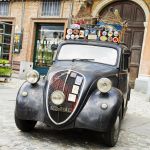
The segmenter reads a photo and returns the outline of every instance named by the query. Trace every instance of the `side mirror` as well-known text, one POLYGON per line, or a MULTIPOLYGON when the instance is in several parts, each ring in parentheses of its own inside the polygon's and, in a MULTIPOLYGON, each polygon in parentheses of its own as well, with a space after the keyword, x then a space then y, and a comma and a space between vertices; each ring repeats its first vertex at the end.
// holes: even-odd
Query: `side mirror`
POLYGON ((128 55, 125 54, 124 57, 124 70, 127 70, 129 66, 129 59, 128 55))
POLYGON ((124 53, 122 56, 122 69, 124 70, 128 70, 129 72, 129 69, 130 65, 129 67, 130 59, 130 53, 124 53))

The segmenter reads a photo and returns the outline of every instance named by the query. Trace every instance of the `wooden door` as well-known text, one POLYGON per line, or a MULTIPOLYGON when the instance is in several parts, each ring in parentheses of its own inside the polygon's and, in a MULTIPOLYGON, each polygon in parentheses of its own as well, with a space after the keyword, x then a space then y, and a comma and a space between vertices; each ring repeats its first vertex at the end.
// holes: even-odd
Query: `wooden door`
POLYGON ((113 10, 118 9, 123 20, 127 20, 128 24, 128 28, 125 34, 124 43, 128 46, 131 51, 131 55, 130 70, 130 82, 133 88, 135 80, 138 76, 140 61, 141 52, 142 48, 144 32, 144 28, 145 16, 144 12, 140 6, 133 2, 129 1, 119 1, 110 4, 103 9, 100 13, 100 17, 104 16, 111 7, 112 7, 115 9, 113 10))

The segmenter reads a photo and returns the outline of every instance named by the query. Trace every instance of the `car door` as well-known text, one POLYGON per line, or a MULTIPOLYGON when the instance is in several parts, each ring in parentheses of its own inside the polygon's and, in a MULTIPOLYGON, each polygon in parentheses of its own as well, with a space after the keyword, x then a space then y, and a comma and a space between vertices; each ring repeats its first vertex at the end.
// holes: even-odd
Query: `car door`
POLYGON ((127 101, 128 97, 128 93, 130 89, 129 82, 129 58, 130 54, 128 53, 124 53, 123 51, 121 58, 120 64, 119 79, 119 89, 122 91, 125 102, 124 101, 124 106, 126 106, 127 101))

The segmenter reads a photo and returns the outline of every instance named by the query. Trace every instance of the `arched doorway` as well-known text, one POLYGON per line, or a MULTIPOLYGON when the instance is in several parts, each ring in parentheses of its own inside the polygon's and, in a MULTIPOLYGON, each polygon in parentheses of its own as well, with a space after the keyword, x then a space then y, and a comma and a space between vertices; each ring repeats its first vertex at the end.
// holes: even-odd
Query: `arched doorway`
POLYGON ((113 10, 118 9, 123 20, 127 20, 128 24, 128 29, 126 32, 124 41, 130 49, 131 51, 131 56, 130 73, 130 82, 133 86, 135 80, 138 76, 139 69, 140 63, 141 54, 143 42, 144 34, 144 29, 145 31, 144 24, 145 20, 146 22, 146 17, 144 12, 142 8, 137 4, 131 1, 117 1, 110 4, 105 7, 100 11, 99 16, 104 16, 110 8, 111 7, 112 7, 115 9, 113 10))

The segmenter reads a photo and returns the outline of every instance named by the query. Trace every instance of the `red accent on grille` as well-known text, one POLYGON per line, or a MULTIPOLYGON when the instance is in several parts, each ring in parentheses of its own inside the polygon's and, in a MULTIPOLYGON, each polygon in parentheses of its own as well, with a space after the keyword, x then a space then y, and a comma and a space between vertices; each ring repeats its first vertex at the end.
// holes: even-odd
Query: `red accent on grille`
MULTIPOLYGON (((76 106, 79 99, 80 89, 81 91, 82 83, 80 86, 79 92, 76 96, 76 98, 75 102, 72 102, 68 101, 69 94, 72 94, 72 89, 74 84, 75 86, 75 82, 76 78, 71 77, 70 74, 68 76, 68 71, 62 71, 57 73, 52 77, 49 88, 49 97, 48 101, 49 111, 50 114, 54 121, 55 120, 57 122, 61 122, 67 119, 71 114, 74 110, 76 106), (50 96, 54 91, 58 90, 62 91, 65 95, 66 98, 64 103, 60 106, 55 106, 51 101, 50 96), (60 108, 58 107, 69 108, 67 109, 71 110, 71 112, 55 111, 50 109, 50 106, 54 106, 60 108)), ((76 75, 80 76, 82 75, 78 74, 76 75)))
POLYGON ((70 94, 72 89, 71 85, 66 84, 65 81, 60 78, 59 77, 57 74, 52 78, 52 82, 51 86, 53 89, 53 91, 59 90, 63 92, 65 94, 66 100, 68 100, 69 92, 70 94))

